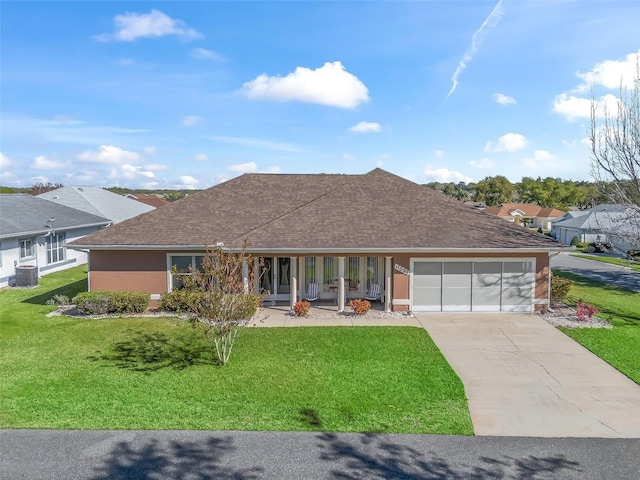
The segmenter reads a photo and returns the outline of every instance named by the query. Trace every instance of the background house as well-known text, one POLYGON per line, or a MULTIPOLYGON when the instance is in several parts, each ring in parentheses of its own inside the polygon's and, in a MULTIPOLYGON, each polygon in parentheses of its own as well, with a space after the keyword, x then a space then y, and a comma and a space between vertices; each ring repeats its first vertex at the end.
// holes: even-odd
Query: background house
POLYGON ((39 276, 65 269, 87 262, 87 253, 77 250, 67 250, 66 243, 80 238, 110 224, 109 219, 94 215, 26 194, 2 194, 0 200, 0 288, 11 284, 15 281, 16 267, 34 266, 39 276))
POLYGON ((141 214, 154 210, 154 207, 120 195, 111 192, 102 188, 90 186, 68 186, 60 188, 38 195, 38 197, 47 200, 95 215, 109 219, 113 223, 118 223, 141 214))
POLYGON ((171 203, 157 195, 151 194, 138 194, 140 193, 132 194, 125 194, 124 196, 155 208, 160 208, 171 203))
POLYGON ((527 226, 550 230, 552 221, 563 216, 566 212, 553 208, 541 207, 535 204, 529 203, 506 203, 498 206, 486 207, 485 212, 499 217, 507 221, 524 224, 523 219, 528 219, 527 226))
POLYGON ((530 311, 546 308, 549 292, 549 253, 566 249, 553 239, 468 207, 464 203, 380 169, 361 175, 318 174, 304 175, 272 174, 246 174, 159 209, 134 218, 74 242, 72 247, 90 251, 90 289, 95 290, 136 290, 150 293, 153 299, 181 285, 180 275, 172 276, 172 266, 185 273, 201 264, 207 246, 220 245, 224 248, 239 248, 246 239, 253 261, 246 264, 245 275, 252 270, 261 274, 258 287, 273 300, 294 304, 299 299, 305 298, 312 284, 319 289, 319 298, 336 302, 341 311, 348 298, 362 298, 377 288, 386 310, 443 311, 530 311))
POLYGON ((623 254, 632 249, 640 249, 640 226, 636 214, 628 207, 622 205, 608 204, 601 204, 592 209, 575 212, 570 212, 565 216, 552 223, 552 236, 564 244, 570 244, 575 236, 580 242, 592 243, 596 242, 611 243, 617 252, 623 254))

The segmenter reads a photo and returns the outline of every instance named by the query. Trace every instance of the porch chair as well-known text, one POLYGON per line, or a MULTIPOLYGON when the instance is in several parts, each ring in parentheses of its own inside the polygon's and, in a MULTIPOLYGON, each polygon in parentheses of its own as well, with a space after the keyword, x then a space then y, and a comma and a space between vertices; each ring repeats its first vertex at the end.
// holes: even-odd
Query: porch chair
POLYGON ((307 284, 306 294, 306 298, 305 299, 310 302, 318 300, 319 296, 319 284, 314 282, 312 282, 307 284))
POLYGON ((379 284, 371 284, 370 287, 365 296, 365 299, 371 301, 376 301, 380 299, 381 285, 379 284))

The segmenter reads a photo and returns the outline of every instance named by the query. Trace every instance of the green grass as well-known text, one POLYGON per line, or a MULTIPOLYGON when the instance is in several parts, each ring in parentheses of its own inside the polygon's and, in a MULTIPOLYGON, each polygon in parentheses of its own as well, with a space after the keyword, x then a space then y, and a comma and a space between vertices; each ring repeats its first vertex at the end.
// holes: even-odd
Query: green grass
POLYGON ((577 253, 572 253, 571 256, 593 260, 601 262, 620 266, 629 267, 634 270, 640 272, 640 263, 627 259, 620 258, 614 257, 601 256, 585 254, 577 253))
POLYGON ((473 434, 462 384, 423 329, 404 327, 382 327, 252 328, 243 330, 237 342, 229 365, 218 367, 200 331, 177 319, 126 318, 95 320, 44 316, 54 308, 43 304, 55 293, 73 294, 86 288, 86 272, 81 267, 41 278, 39 288, 31 290, 7 290, 0 292, 0 428, 283 430, 473 434))
POLYGON ((580 301, 598 308, 602 312, 597 315, 613 324, 611 329, 571 329, 561 328, 562 331, 636 382, 640 384, 640 293, 636 293, 600 282, 566 272, 554 270, 554 274, 574 281, 568 297, 568 303, 574 304, 580 301))

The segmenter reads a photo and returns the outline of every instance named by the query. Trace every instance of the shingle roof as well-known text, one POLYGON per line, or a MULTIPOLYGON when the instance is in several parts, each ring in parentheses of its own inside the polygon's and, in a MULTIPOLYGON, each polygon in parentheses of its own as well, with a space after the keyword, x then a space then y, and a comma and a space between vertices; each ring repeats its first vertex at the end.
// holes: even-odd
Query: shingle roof
POLYGON ((50 219, 54 219, 53 226, 57 231, 61 231, 94 226, 104 226, 111 222, 107 219, 26 194, 1 194, 0 199, 0 238, 14 238, 23 236, 44 234, 50 230, 48 224, 50 219))
POLYGON ((530 217, 547 217, 545 218, 562 217, 566 212, 552 208, 546 208, 530 203, 505 203, 498 206, 487 207, 485 211, 490 214, 502 217, 511 217, 512 212, 519 210, 523 212, 525 216, 530 217))
POLYGON ((89 213, 107 218, 114 223, 118 223, 138 215, 151 211, 155 208, 137 201, 111 192, 102 188, 90 186, 67 186, 38 195, 38 197, 89 213))
POLYGON ((157 208, 163 207, 169 204, 169 202, 163 198, 158 197, 157 195, 149 194, 129 194, 124 196, 127 198, 130 198, 147 205, 157 208))
POLYGON ((346 249, 463 249, 474 248, 515 249, 519 248, 546 249, 558 248, 560 244, 549 237, 534 233, 493 216, 469 208, 461 202, 380 169, 376 169, 364 175, 317 174, 313 175, 266 174, 246 174, 166 206, 78 240, 77 245, 96 247, 127 246, 203 246, 223 242, 228 245, 239 245, 247 238, 251 249, 346 249))
POLYGON ((581 215, 554 222, 554 228, 560 227, 569 228, 574 228, 590 230, 601 230, 612 229, 611 225, 615 225, 618 229, 627 219, 628 215, 626 214, 628 207, 612 204, 601 204, 590 210, 584 210, 581 215))

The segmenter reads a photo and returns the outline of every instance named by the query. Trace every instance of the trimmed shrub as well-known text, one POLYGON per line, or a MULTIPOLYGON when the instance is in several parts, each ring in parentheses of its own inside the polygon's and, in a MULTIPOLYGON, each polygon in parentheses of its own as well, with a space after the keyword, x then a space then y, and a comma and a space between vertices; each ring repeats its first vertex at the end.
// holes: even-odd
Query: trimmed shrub
POLYGON ((93 292, 84 292, 77 295, 72 299, 78 310, 87 315, 117 314, 130 313, 141 313, 147 310, 150 301, 150 297, 149 293, 125 291, 121 292, 99 291, 93 292))
POLYGON ((551 275, 551 303, 562 303, 565 299, 569 292, 574 282, 569 279, 555 276, 552 272, 551 275))
POLYGON ((309 313, 311 306, 310 302, 306 301, 299 301, 294 304, 294 306, 293 311, 297 317, 306 317, 309 313))
POLYGON ((350 300, 349 304, 353 311, 357 315, 362 315, 366 314, 369 310, 371 305, 368 300, 360 299, 354 299, 350 300))
POLYGON ((570 245, 578 247, 580 243, 581 243, 578 237, 579 236, 574 236, 571 241, 570 244, 570 245))
POLYGON ((169 311, 179 313, 188 313, 192 311, 191 308, 195 303, 200 294, 190 289, 177 289, 162 295, 158 306, 160 310, 169 311))

